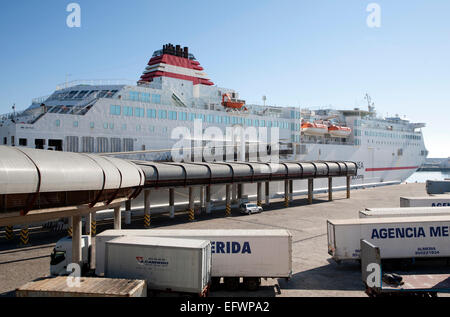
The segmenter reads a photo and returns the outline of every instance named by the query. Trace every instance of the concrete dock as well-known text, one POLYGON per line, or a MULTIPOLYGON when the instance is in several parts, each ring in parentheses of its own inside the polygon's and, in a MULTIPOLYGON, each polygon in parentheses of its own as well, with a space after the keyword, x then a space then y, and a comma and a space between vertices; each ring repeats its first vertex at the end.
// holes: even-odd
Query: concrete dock
MULTIPOLYGON (((212 292, 210 296, 362 296, 366 296, 362 286, 360 268, 357 263, 336 264, 327 253, 326 219, 358 218, 358 211, 368 207, 400 207, 400 196, 426 196, 425 184, 402 184, 375 188, 352 190, 351 199, 346 199, 346 192, 334 192, 332 203, 328 201, 328 194, 316 194, 312 205, 308 205, 307 197, 298 197, 285 209, 282 200, 274 200, 269 207, 263 205, 264 213, 249 215, 241 215, 238 210, 232 210, 232 217, 225 217, 223 212, 218 211, 208 215, 198 215, 195 222, 189 222, 186 214, 176 214, 175 219, 171 219, 168 215, 155 216, 152 220, 152 228, 169 229, 221 229, 225 228, 244 229, 259 229, 282 228, 289 229, 293 236, 293 276, 290 281, 270 279, 262 282, 262 288, 256 292, 239 291, 235 292, 220 291, 212 292)), ((66 233, 49 233, 39 229, 30 228, 31 247, 19 248, 18 232, 14 241, 7 241, 0 235, 0 295, 11 295, 13 290, 32 280, 49 274, 50 254, 56 241, 66 233)), ((134 220, 131 225, 123 225, 123 229, 143 228, 143 218, 134 220)), ((97 233, 112 228, 113 224, 105 224, 97 227, 97 233)))

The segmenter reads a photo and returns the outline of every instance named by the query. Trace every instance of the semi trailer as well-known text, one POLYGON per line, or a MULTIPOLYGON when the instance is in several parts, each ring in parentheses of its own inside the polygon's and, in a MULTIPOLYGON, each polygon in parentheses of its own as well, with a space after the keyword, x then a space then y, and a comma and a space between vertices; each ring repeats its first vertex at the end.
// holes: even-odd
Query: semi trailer
POLYGON ((439 195, 419 197, 400 197, 400 207, 443 207, 450 206, 450 195, 446 194, 448 195, 439 195))
POLYGON ((380 248, 382 259, 395 259, 437 257, 450 257, 450 216, 427 216, 423 217, 403 217, 381 218, 347 219, 349 220, 327 220, 328 252, 336 262, 344 260, 360 260, 360 242, 362 238, 380 248))
POLYGON ((212 267, 211 271, 212 281, 215 286, 223 278, 227 288, 232 290, 237 288, 241 277, 246 287, 253 290, 258 288, 262 278, 290 278, 292 274, 292 236, 288 230, 281 229, 271 230, 253 230, 231 229, 209 230, 172 229, 166 230, 151 230, 107 230, 96 236, 96 275, 100 276, 104 274, 105 243, 119 236, 149 236, 207 240, 211 241, 212 255, 212 267))
POLYGON ((359 218, 376 218, 399 217, 410 217, 433 216, 443 216, 447 215, 450 216, 450 207, 442 207, 438 208, 430 207, 408 207, 406 208, 367 208, 359 212, 359 218))
MULTIPOLYGON (((106 243, 116 238, 124 236, 139 236, 207 240, 211 242, 212 263, 211 270, 212 282, 215 287, 223 279, 227 289, 232 290, 238 288, 241 277, 246 288, 253 291, 258 288, 262 278, 290 278, 292 274, 292 234, 287 230, 282 229, 268 230, 236 230, 232 229, 226 230, 180 230, 176 229, 162 230, 155 229, 149 230, 106 230, 95 237, 95 276, 105 276, 106 243)), ((63 239, 56 243, 55 249, 66 255, 65 263, 70 262, 71 252, 67 243, 62 247, 63 239), (68 250, 64 253, 63 249, 68 250)), ((64 264, 50 270, 56 275, 62 275, 67 274, 64 264)), ((89 263, 83 252, 83 261, 89 263)))

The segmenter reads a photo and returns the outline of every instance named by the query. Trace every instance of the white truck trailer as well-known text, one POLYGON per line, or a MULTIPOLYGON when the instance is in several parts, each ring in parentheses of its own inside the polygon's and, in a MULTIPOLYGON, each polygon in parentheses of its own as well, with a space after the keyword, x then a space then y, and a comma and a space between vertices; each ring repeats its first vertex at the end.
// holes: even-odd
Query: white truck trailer
POLYGON ((375 218, 398 217, 410 217, 433 216, 450 216, 450 207, 442 207, 438 208, 430 207, 409 207, 407 208, 368 208, 359 212, 359 218, 375 218))
POLYGON ((205 240, 182 239, 136 236, 124 236, 106 242, 105 255, 105 277, 112 278, 141 279, 147 281, 147 287, 152 290, 158 290, 197 294, 203 297, 208 294, 211 278, 211 245, 209 241, 205 240))
POLYGON ((211 241, 212 251, 212 265, 211 274, 214 283, 218 283, 222 277, 228 290, 235 290, 239 285, 239 279, 243 278, 245 287, 251 290, 259 288, 261 278, 290 278, 292 274, 292 236, 288 230, 281 229, 269 230, 243 230, 239 229, 201 230, 176 229, 162 230, 153 229, 149 230, 107 230, 96 236, 96 275, 101 277, 105 272, 105 246, 106 242, 121 236, 146 236, 165 237, 206 240, 211 241))
POLYGON ((416 258, 431 257, 450 257, 450 216, 428 216, 422 217, 380 218, 351 219, 345 220, 327 220, 328 247, 328 253, 338 262, 344 260, 360 260, 360 240, 364 239, 380 248, 381 252, 381 258, 386 259, 416 258))
POLYGON ((400 207, 450 207, 450 195, 446 194, 448 195, 438 195, 419 197, 400 197, 400 207))

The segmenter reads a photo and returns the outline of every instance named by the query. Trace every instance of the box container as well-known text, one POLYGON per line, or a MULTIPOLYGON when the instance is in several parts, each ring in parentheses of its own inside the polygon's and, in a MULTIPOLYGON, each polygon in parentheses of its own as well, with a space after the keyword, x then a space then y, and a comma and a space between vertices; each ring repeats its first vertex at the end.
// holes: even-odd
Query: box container
POLYGON ((209 241, 203 240, 182 239, 136 236, 124 236, 106 242, 105 255, 105 276, 112 278, 129 278, 146 280, 148 289, 157 290, 202 294, 207 290, 211 279, 211 245, 209 241))

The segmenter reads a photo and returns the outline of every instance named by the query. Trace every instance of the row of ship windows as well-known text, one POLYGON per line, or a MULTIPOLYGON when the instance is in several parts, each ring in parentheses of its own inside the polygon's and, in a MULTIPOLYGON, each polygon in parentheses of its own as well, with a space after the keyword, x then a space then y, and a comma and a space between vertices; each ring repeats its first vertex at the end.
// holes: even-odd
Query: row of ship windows
POLYGON ((227 125, 232 124, 244 124, 248 126, 263 127, 278 127, 284 129, 289 129, 289 127, 294 131, 300 131, 300 125, 292 123, 275 121, 270 121, 254 119, 247 119, 240 117, 223 116, 199 114, 183 112, 169 111, 165 110, 147 109, 139 107, 131 107, 127 106, 111 105, 110 108, 110 114, 116 116, 125 115, 123 116, 145 117, 145 112, 147 112, 147 118, 168 120, 191 121, 198 119, 202 120, 203 122, 221 124, 227 125))
POLYGON ((161 103, 161 95, 158 94, 142 93, 134 91, 130 91, 128 95, 128 99, 132 101, 136 101, 159 104, 161 103))
MULTIPOLYGON (((405 128, 404 127, 389 125, 377 124, 379 123, 373 124, 375 123, 359 120, 354 120, 354 126, 363 126, 363 122, 366 128, 371 128, 388 130, 393 131, 404 131, 405 128)), ((385 133, 383 132, 373 132, 376 133, 385 133)), ((389 134, 391 133, 386 133, 389 134)))
MULTIPOLYGON (((105 129, 109 129, 113 130, 115 127, 114 123, 103 123, 103 128, 105 129)), ((292 140, 295 142, 300 142, 300 136, 298 135, 292 135, 292 140)), ((73 121, 73 127, 77 129, 79 125, 78 121, 73 121)), ((62 125, 61 124, 60 120, 56 120, 55 123, 56 127, 60 127, 62 125)), ((122 130, 127 130, 127 124, 122 124, 121 127, 122 130)), ((140 131, 142 130, 141 125, 136 125, 136 131, 140 131)), ((94 122, 90 122, 90 127, 91 129, 95 128, 95 124, 94 122)), ((150 132, 155 132, 155 128, 154 126, 150 126, 150 132)), ((167 127, 162 127, 162 131, 163 133, 167 133, 167 127)))
POLYGON ((367 143, 376 144, 396 145, 400 145, 417 146, 421 146, 421 144, 419 143, 400 142, 386 141, 380 141, 372 139, 368 139, 367 142, 367 143))
POLYGON ((85 99, 89 97, 104 98, 111 98, 119 91, 117 90, 89 90, 77 91, 71 90, 73 91, 66 91, 64 92, 56 93, 49 98, 49 100, 78 100, 85 99))
MULTIPOLYGON (((115 128, 115 124, 113 123, 103 123, 103 128, 106 129, 114 130, 115 128)), ((300 136, 298 135, 292 135, 291 138, 293 142, 300 142, 300 136)), ((73 127, 77 129, 79 125, 78 121, 73 121, 73 127)), ((142 126, 140 125, 136 125, 136 131, 138 132, 142 131, 142 126)), ((61 124, 60 120, 56 120, 55 123, 56 127, 60 127, 62 125, 61 124)), ((121 126, 121 130, 127 130, 127 124, 122 124, 121 126)), ((162 127, 160 132, 167 133, 167 127, 162 127)), ((155 127, 150 125, 149 130, 151 132, 155 132, 155 127)), ((90 122, 90 127, 91 129, 95 128, 95 124, 94 122, 90 122)))
MULTIPOLYGON (((395 139, 400 139, 417 140, 421 140, 421 135, 404 134, 388 133, 384 132, 368 131, 364 131, 364 135, 366 136, 375 137, 379 137, 395 139)), ((357 129, 354 130, 354 135, 357 136, 361 136, 361 130, 357 129)))
POLYGON ((421 140, 421 136, 420 135, 404 134, 389 133, 383 132, 369 131, 365 131, 365 136, 380 137, 388 138, 401 139, 417 140, 421 140))
MULTIPOLYGON (((113 123, 103 123, 103 128, 106 129, 114 130, 115 128, 115 124, 113 123)), ((55 121, 55 126, 58 127, 62 126, 61 125, 60 119, 55 121)), ((73 127, 77 129, 79 125, 78 121, 74 121, 73 123, 73 127)), ((127 130, 127 124, 122 124, 121 126, 121 130, 127 130)), ((137 125, 136 127, 136 131, 141 131, 142 129, 141 125, 137 125)), ((91 129, 95 128, 95 124, 94 122, 90 122, 90 127, 91 129)), ((151 125, 149 131, 151 132, 155 132, 155 127, 151 125)), ((167 133, 167 127, 162 127, 161 131, 164 133, 167 133)))

